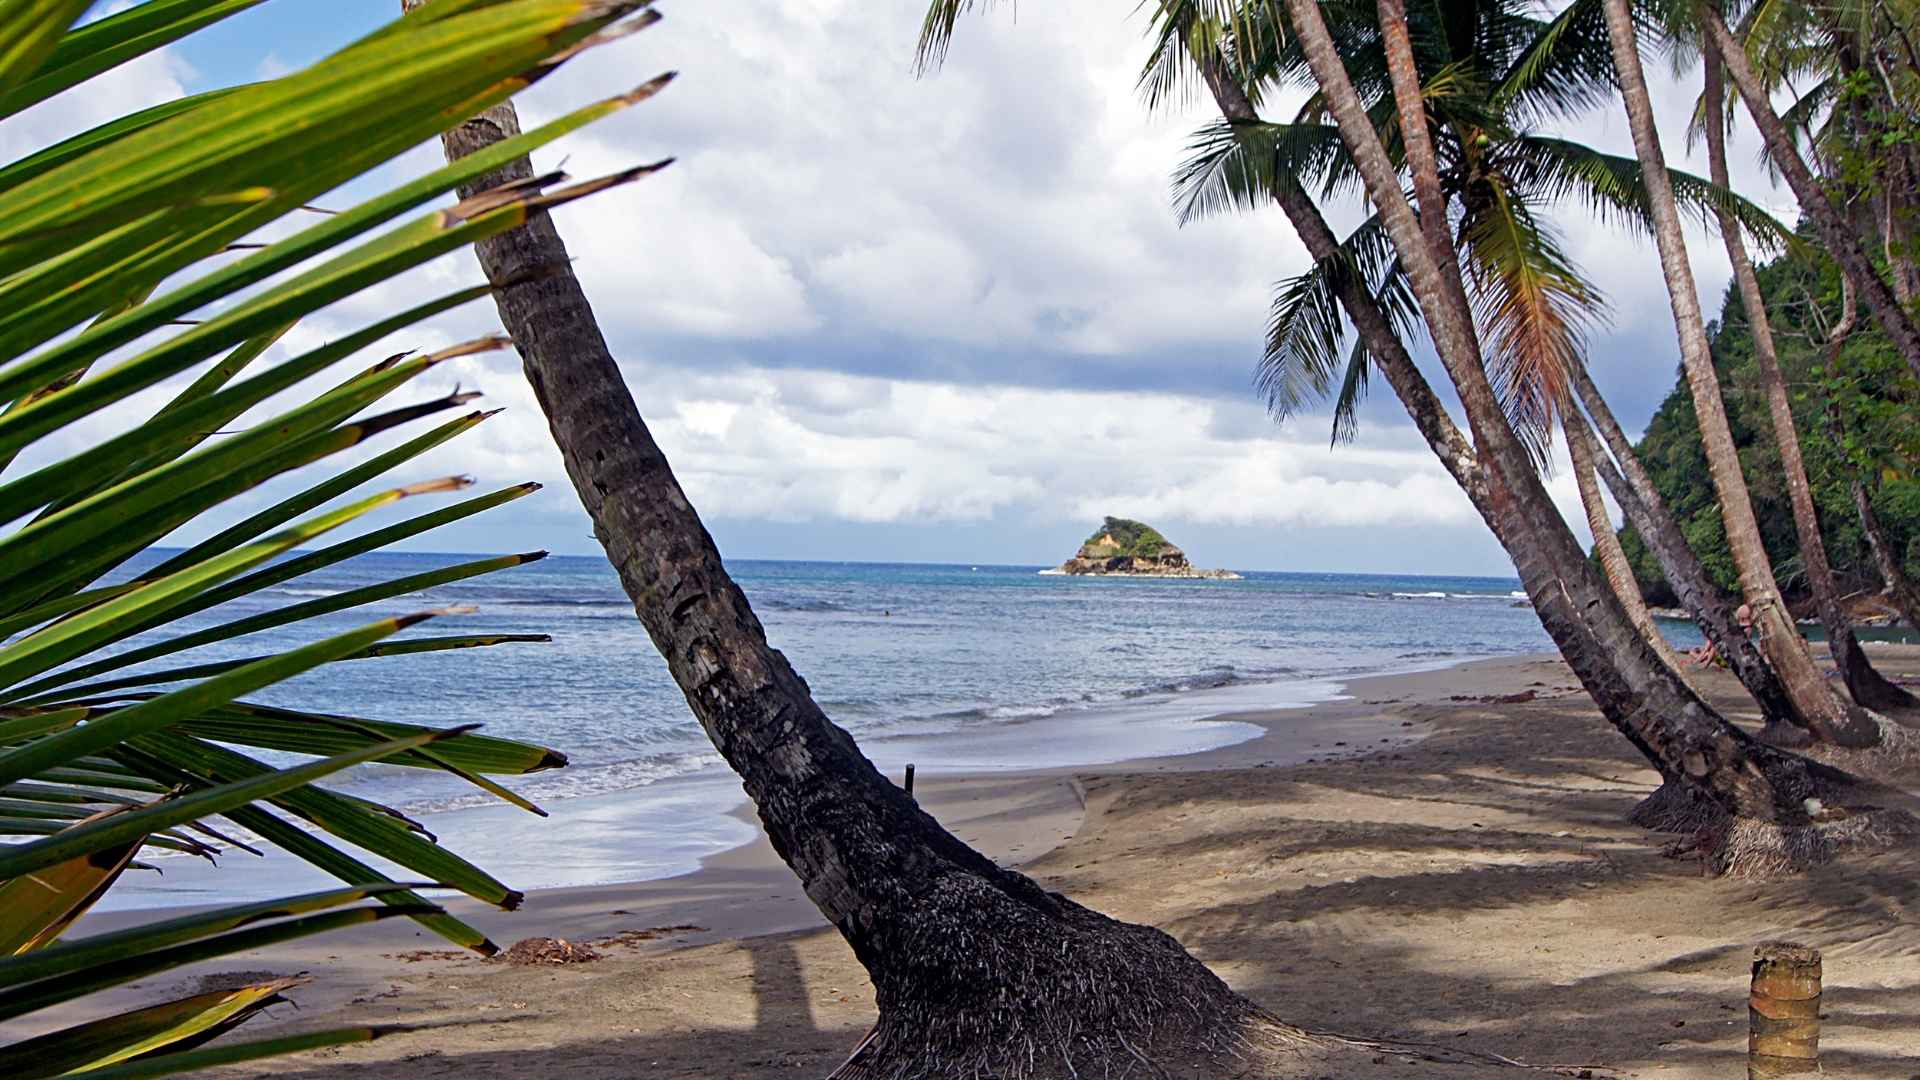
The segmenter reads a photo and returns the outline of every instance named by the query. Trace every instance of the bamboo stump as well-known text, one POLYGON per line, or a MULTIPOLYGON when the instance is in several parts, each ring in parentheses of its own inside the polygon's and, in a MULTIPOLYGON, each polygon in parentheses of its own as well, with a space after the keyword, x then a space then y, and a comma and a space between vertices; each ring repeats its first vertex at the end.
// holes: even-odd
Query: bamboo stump
POLYGON ((1822 988, 1822 962, 1819 950, 1791 943, 1775 942, 1756 945, 1752 967, 1749 1003, 1749 1080, 1759 1080, 1818 1072, 1819 1017, 1822 988))

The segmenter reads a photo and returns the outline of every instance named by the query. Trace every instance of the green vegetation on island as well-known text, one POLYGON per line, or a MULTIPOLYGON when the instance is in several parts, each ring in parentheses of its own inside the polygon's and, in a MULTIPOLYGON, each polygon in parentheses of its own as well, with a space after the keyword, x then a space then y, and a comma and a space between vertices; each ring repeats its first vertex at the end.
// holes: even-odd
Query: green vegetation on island
POLYGON ((1173 547, 1158 530, 1141 522, 1107 515, 1102 526, 1086 539, 1082 547, 1082 557, 1123 557, 1158 558, 1169 548, 1173 547))

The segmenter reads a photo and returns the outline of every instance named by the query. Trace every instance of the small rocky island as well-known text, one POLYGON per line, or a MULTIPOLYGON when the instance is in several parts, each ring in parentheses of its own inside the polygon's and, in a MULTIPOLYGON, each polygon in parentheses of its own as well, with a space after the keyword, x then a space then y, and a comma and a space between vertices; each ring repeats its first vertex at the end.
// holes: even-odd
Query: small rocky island
POLYGON ((1041 573, 1079 576, 1100 575, 1179 578, 1239 579, 1242 575, 1223 569, 1197 569, 1190 564, 1184 552, 1152 527, 1137 521, 1109 516, 1098 530, 1083 543, 1075 557, 1056 568, 1041 573))

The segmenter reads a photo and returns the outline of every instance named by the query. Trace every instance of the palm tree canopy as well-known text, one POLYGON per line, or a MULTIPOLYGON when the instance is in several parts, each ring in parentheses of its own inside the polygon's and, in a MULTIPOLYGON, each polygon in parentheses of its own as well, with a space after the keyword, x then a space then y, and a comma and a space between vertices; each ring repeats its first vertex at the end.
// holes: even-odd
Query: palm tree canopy
MULTIPOLYGON (((1606 314, 1604 296, 1575 267, 1549 217, 1552 207, 1570 200, 1603 220, 1643 230, 1651 226, 1639 163, 1539 129, 1579 114, 1612 94, 1614 78, 1600 2, 1581 0, 1548 18, 1520 0, 1434 1, 1409 5, 1409 23, 1453 234, 1494 384, 1515 427, 1543 458, 1571 365, 1581 362, 1586 332, 1606 314)), ((1359 274, 1404 335, 1421 332, 1410 291, 1375 218, 1369 218, 1346 239, 1340 265, 1323 262, 1278 287, 1257 382, 1276 415, 1284 417, 1337 388, 1334 439, 1352 436, 1357 396, 1366 386, 1364 349, 1348 349, 1334 290, 1343 275, 1359 274)), ((1325 198, 1361 195, 1358 172, 1314 91, 1289 123, 1214 122, 1196 134, 1173 182, 1181 220, 1264 205, 1280 184, 1299 183, 1325 198)), ((1256 99, 1286 88, 1314 88, 1300 48, 1260 4, 1237 12, 1226 23, 1198 6, 1168 0, 1156 14, 1153 51, 1138 81, 1150 104, 1168 102, 1182 87, 1180 72, 1195 42, 1220 44, 1233 72, 1256 99)), ((1374 4, 1363 0, 1322 4, 1350 74, 1389 153, 1403 162, 1403 147, 1374 4)), ((1763 246, 1777 246, 1785 232, 1765 211, 1700 177, 1672 170, 1675 191, 1703 221, 1728 208, 1763 246)))

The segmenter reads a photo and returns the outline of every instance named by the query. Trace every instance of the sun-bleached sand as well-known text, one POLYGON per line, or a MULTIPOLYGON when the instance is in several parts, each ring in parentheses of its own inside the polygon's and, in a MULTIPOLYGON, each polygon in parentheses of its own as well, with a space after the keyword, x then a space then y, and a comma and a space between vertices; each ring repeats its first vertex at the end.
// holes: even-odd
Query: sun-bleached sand
MULTIPOLYGON (((1754 943, 1787 937, 1826 952, 1824 1056, 1828 1076, 1909 1080, 1920 1071, 1920 861, 1910 852, 1845 863, 1810 876, 1763 882, 1703 878, 1699 864, 1662 855, 1664 839, 1626 825, 1625 815, 1657 777, 1598 714, 1558 660, 1532 656, 1353 682, 1345 699, 1302 710, 1234 715, 1270 729, 1258 739, 1208 753, 1095 768, 923 779, 918 794, 935 816, 985 852, 1108 914, 1165 928, 1240 990, 1285 1019, 1311 1029, 1439 1044, 1541 1063, 1602 1066, 1621 1075, 1708 1079, 1744 1075, 1747 965, 1754 943)), ((821 1077, 846 1056, 874 1018, 872 987, 762 838, 681 877, 635 884, 535 892, 515 914, 450 904, 503 942, 546 935, 593 943, 604 958, 587 964, 515 966, 460 955, 400 919, 265 956, 241 956, 113 992, 96 1008, 240 974, 312 972, 300 1005, 243 1028, 242 1038, 357 1023, 425 1024, 427 1029, 209 1075, 384 1078, 821 1077)), ((1711 673, 1701 687, 1735 718, 1752 721, 1750 706, 1727 675, 1711 673)), ((1920 669, 1920 650, 1873 647, 1896 670, 1920 669)), ((1385 1063, 1381 1075, 1465 1075, 1449 1067, 1385 1063)), ((90 930, 127 918, 118 913, 88 921, 90 930)))

